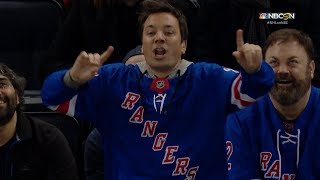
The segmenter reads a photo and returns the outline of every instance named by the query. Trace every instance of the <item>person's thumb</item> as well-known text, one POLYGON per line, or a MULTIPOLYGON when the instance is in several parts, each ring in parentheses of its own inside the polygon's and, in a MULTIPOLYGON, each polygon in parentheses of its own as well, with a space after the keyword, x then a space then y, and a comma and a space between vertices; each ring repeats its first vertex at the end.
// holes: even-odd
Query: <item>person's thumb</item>
POLYGON ((237 63, 238 62, 241 60, 241 55, 239 51, 235 51, 231 54, 237 59, 237 63))
POLYGON ((114 50, 113 46, 109 46, 106 51, 105 51, 101 54, 100 63, 101 65, 108 60, 111 55, 112 54, 114 50))

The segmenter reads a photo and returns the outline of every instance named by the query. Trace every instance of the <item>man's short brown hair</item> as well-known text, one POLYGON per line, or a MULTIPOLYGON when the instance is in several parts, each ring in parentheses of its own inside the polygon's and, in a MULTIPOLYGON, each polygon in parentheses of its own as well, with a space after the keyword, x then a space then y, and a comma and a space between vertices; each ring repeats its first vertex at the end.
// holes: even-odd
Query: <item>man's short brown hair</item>
POLYGON ((294 29, 281 29, 272 33, 268 36, 266 44, 263 50, 264 57, 268 48, 273 45, 277 42, 280 41, 280 42, 297 41, 305 50, 307 54, 309 59, 308 60, 310 61, 314 59, 314 49, 313 45, 312 40, 308 35, 301 31, 294 29))
POLYGON ((144 0, 142 3, 142 11, 141 11, 138 19, 139 27, 139 31, 140 37, 142 37, 144 26, 144 24, 147 18, 152 14, 164 12, 170 13, 178 19, 181 37, 182 41, 187 40, 188 38, 188 31, 187 22, 185 17, 182 12, 174 7, 166 0, 144 0))

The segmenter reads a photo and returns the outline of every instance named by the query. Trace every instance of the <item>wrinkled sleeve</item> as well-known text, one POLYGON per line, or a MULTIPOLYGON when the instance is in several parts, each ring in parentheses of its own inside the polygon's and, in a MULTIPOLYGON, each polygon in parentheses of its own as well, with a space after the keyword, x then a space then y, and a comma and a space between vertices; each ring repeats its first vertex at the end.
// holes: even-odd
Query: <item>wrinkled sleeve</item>
POLYGON ((260 70, 255 73, 251 74, 246 73, 243 69, 240 69, 240 73, 233 81, 231 87, 230 95, 231 99, 231 104, 236 106, 238 110, 239 109, 242 109, 256 101, 256 99, 268 93, 272 87, 274 83, 274 72, 272 68, 264 61, 263 60, 260 70))

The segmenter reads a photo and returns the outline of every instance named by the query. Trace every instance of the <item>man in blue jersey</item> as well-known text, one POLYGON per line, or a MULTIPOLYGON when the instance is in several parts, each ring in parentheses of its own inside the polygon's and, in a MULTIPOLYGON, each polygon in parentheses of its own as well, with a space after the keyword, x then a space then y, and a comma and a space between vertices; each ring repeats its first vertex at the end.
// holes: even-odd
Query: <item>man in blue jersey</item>
POLYGON ((188 33, 186 21, 182 13, 163 0, 145 0, 139 20, 141 29, 142 45, 142 51, 146 60, 135 65, 112 64, 101 67, 102 63, 107 60, 114 49, 110 46, 104 54, 81 53, 70 70, 60 71, 53 74, 45 81, 42 91, 44 105, 76 117, 94 122, 102 137, 104 146, 105 170, 105 179, 154 179, 224 179, 227 174, 224 135, 224 129, 226 114, 251 103, 271 89, 274 79, 272 68, 266 63, 262 61, 262 51, 260 47, 252 44, 243 44, 242 31, 238 31, 237 45, 238 49, 233 53, 242 67, 240 73, 214 64, 200 63, 194 64, 181 58, 186 51, 188 33))
POLYGON ((320 91, 311 85, 311 81, 314 76, 315 64, 313 59, 314 55, 312 41, 305 33, 292 29, 281 29, 271 34, 268 38, 264 52, 266 61, 274 70, 276 78, 275 84, 269 94, 265 96, 249 107, 233 114, 228 117, 226 129, 226 140, 228 160, 229 179, 281 179, 285 180, 302 179, 320 179, 320 146, 317 142, 320 137, 320 91))

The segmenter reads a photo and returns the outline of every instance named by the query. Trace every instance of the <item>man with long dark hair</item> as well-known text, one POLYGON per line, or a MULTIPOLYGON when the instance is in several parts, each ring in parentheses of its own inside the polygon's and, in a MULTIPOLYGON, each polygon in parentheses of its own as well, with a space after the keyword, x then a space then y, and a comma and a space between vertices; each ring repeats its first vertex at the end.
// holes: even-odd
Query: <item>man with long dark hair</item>
POLYGON ((19 76, 12 70, 0 62, 0 180, 19 179, 46 180, 77 180, 78 178, 76 163, 68 143, 63 134, 55 127, 38 119, 33 118, 24 114, 21 108, 24 101, 23 95, 26 82, 24 78, 19 76))

